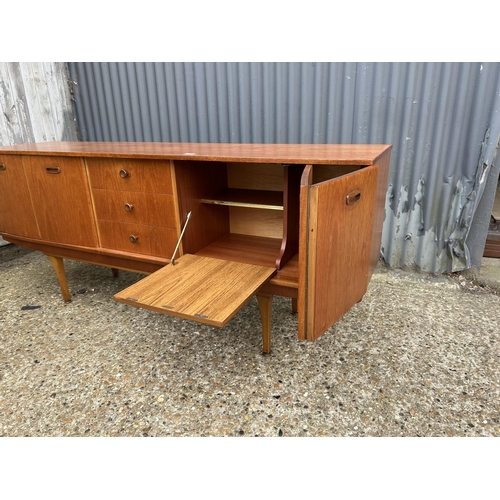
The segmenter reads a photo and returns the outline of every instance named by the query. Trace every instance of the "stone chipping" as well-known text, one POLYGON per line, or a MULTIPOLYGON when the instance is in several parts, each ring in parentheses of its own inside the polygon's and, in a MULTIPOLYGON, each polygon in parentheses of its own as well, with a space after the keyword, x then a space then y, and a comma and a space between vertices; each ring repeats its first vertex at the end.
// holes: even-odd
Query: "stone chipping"
POLYGON ((500 436, 500 295, 464 291, 457 280, 377 267, 364 299, 314 343, 297 341, 297 315, 292 313, 290 299, 275 297, 272 315, 272 353, 265 355, 261 352, 260 314, 254 297, 222 330, 114 302, 113 295, 144 276, 122 270, 116 278, 108 268, 74 261, 64 261, 73 302, 63 302, 53 268, 43 254, 12 246, 0 248, 0 436, 232 436, 237 437, 264 436, 500 436))

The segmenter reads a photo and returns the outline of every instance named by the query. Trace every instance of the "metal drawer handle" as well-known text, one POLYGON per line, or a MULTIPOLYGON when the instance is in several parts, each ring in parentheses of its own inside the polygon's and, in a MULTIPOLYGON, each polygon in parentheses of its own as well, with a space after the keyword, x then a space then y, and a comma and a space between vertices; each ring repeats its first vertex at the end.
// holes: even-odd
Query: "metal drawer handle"
POLYGON ((127 178, 129 176, 129 172, 127 170, 123 169, 122 168, 119 172, 120 177, 123 179, 127 178))
POLYGON ((124 206, 125 211, 130 212, 133 210, 134 206, 133 204, 126 203, 124 206))
POLYGON ((351 205, 355 203, 360 200, 361 196, 361 192, 359 189, 355 189, 348 194, 346 198, 346 203, 347 205, 351 205))
POLYGON ((51 174, 59 174, 61 171, 60 167, 56 166, 50 166, 45 168, 46 172, 46 173, 51 174))
POLYGON ((0 171, 5 171, 6 169, 6 165, 2 163, 0 163, 0 171))
POLYGON ((130 235, 129 240, 130 242, 135 244, 138 240, 138 236, 134 235, 130 235))

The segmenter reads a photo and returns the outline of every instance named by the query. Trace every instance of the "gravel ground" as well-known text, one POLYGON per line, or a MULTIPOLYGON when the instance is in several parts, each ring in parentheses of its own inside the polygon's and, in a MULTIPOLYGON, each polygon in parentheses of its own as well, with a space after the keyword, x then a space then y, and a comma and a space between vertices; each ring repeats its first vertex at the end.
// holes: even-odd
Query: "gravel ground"
POLYGON ((110 269, 73 261, 65 261, 72 302, 63 303, 52 266, 43 254, 5 246, 0 251, 0 436, 500 436, 500 296, 490 293, 475 293, 449 278, 377 268, 365 298, 315 343, 300 342, 296 340, 297 321, 288 298, 275 298, 272 320, 272 354, 262 355, 259 311, 255 297, 223 330, 123 305, 113 301, 113 295, 143 276, 125 271, 113 278, 110 269))

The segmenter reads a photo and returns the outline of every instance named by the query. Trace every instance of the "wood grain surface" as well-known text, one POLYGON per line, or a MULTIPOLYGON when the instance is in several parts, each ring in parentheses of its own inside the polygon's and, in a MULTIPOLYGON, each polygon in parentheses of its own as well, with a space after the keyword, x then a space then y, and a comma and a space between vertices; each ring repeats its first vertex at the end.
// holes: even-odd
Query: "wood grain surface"
POLYGON ((260 286, 274 274, 276 269, 187 254, 177 259, 175 266, 168 265, 137 283, 115 295, 117 301, 167 314, 216 326, 224 326, 246 303, 260 286))
POLYGON ((173 195, 169 194, 149 193, 134 191, 121 191, 102 189, 94 189, 92 191, 97 219, 111 220, 113 221, 176 228, 176 223, 173 195))
POLYGON ((163 258, 147 255, 143 255, 115 250, 110 249, 77 247, 61 244, 52 244, 38 240, 34 240, 8 235, 4 235, 4 239, 17 245, 33 249, 49 255, 110 267, 137 272, 152 273, 163 267, 169 262, 169 258, 163 258))
POLYGON ((284 165, 284 189, 283 196, 284 204, 283 227, 283 239, 280 254, 277 259, 276 264, 277 269, 280 270, 298 252, 299 240, 299 223, 300 201, 300 181, 305 166, 301 165, 284 165))
POLYGON ((127 252, 156 256, 170 259, 174 250, 177 240, 177 232, 175 228, 153 226, 137 224, 121 223, 113 221, 103 220, 98 221, 102 247, 127 252), (131 241, 130 237, 135 237, 136 241, 131 241))
POLYGON ((42 157, 26 156, 23 160, 30 190, 35 214, 42 239, 54 243, 63 243, 87 247, 98 246, 97 234, 92 207, 91 200, 84 163, 81 158, 42 157), (48 173, 57 171, 58 168, 60 173, 48 173))
POLYGON ((201 199, 202 203, 226 205, 229 206, 235 206, 258 209, 283 210, 283 191, 256 190, 254 189, 225 189, 209 198, 201 199))
POLYGON ((377 159, 389 146, 372 144, 344 144, 338 145, 328 144, 245 144, 190 143, 130 142, 45 142, 39 143, 0 147, 0 153, 11 154, 23 152, 35 155, 103 157, 141 158, 158 159, 222 161, 230 162, 271 163, 293 163, 304 164, 308 163, 329 164, 373 165, 377 159))
POLYGON ((234 234, 241 234, 246 235, 261 236, 269 238, 277 238, 282 239, 283 235, 283 222, 284 212, 273 210, 236 207, 230 206, 229 210, 230 232, 234 234))
POLYGON ((281 239, 230 233, 222 237, 198 252, 197 255, 234 261, 275 268, 275 263, 281 247, 281 239))
POLYGON ((307 193, 308 210, 307 235, 302 235, 300 252, 305 252, 306 256, 304 272, 299 272, 299 325, 301 325, 301 337, 311 340, 315 340, 340 318, 363 297, 368 285, 376 184, 377 178, 377 166, 372 166, 330 181, 310 186, 302 186, 303 194, 307 193), (358 202, 348 205, 346 201, 347 195, 356 190, 362 192, 358 202))
POLYGON ((232 189, 247 189, 277 191, 283 191, 283 168, 281 164, 265 163, 258 164, 252 163, 244 163, 238 162, 236 163, 228 162, 227 167, 228 187, 232 189))
POLYGON ((191 212, 191 218, 183 238, 183 249, 185 253, 195 253, 229 232, 229 214, 228 207, 203 204, 201 200, 227 188, 227 179, 226 164, 217 162, 210 163, 187 161, 176 161, 175 166, 175 175, 178 193, 179 211, 182 226, 186 218, 186 213, 191 212))
POLYGON ((172 181, 169 161, 159 161, 139 159, 101 158, 87 158, 86 161, 92 188, 108 189, 173 194, 172 181), (121 170, 127 172, 126 177, 122 178, 120 174, 121 170))
POLYGON ((36 238, 40 238, 40 234, 36 221, 21 156, 16 156, 0 155, 0 165, 4 165, 0 171, 0 231, 21 236, 36 238))

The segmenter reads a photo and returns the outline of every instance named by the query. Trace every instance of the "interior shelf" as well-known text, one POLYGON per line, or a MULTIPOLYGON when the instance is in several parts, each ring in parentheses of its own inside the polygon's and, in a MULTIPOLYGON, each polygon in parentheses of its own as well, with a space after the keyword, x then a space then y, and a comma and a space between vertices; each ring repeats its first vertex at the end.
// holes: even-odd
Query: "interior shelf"
POLYGON ((275 210, 283 211, 283 192, 279 191, 254 190, 244 189, 226 189, 219 192, 214 196, 209 198, 205 198, 201 200, 202 203, 229 206, 275 210))

